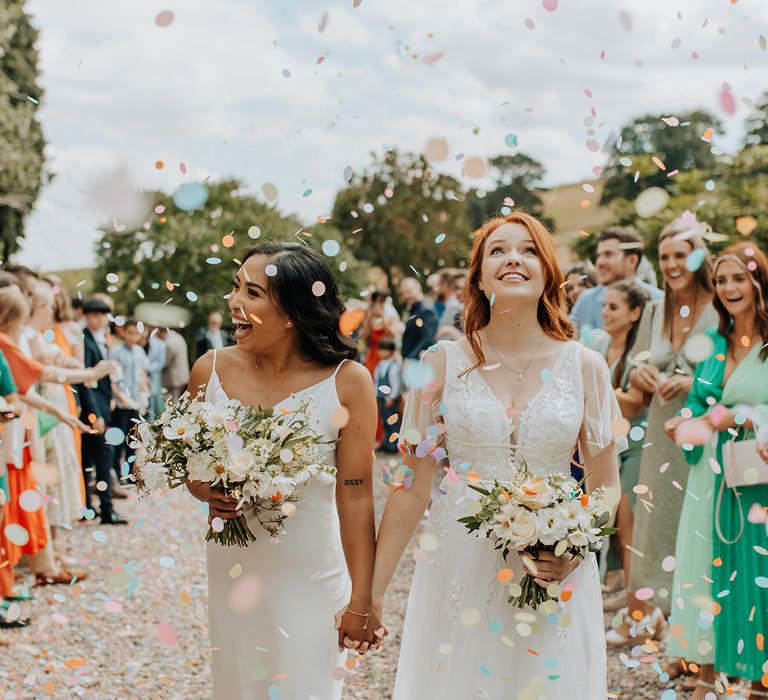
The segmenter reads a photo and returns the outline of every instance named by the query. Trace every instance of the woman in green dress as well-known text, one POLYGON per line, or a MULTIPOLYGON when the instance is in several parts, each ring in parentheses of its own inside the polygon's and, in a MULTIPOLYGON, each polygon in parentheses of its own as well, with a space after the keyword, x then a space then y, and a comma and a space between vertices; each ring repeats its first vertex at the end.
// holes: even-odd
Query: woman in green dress
POLYGON ((635 645, 650 637, 661 638, 665 623, 663 615, 671 610, 672 571, 669 558, 674 556, 679 516, 689 470, 679 448, 664 432, 664 422, 679 412, 692 385, 695 365, 700 356, 695 351, 696 344, 688 341, 701 337, 706 329, 717 323, 717 315, 712 306, 712 268, 703 237, 711 228, 705 223, 679 219, 666 226, 659 238, 659 264, 664 282, 665 299, 645 308, 637 341, 631 353, 630 385, 632 390, 639 392, 649 406, 638 481, 646 490, 638 498, 634 514, 634 529, 627 601, 628 613, 623 622, 606 635, 609 646, 635 645), (643 593, 639 599, 633 594, 639 590, 643 593))
POLYGON ((730 247, 715 261, 715 305, 719 318, 718 330, 709 331, 713 347, 709 358, 697 365, 694 387, 682 415, 668 421, 666 428, 686 450, 686 458, 693 466, 680 527, 676 580, 681 583, 680 598, 687 610, 678 618, 682 627, 680 639, 687 639, 689 644, 710 651, 714 646, 714 671, 743 678, 752 683, 751 697, 767 697, 768 674, 762 669, 768 658, 764 642, 768 631, 768 565, 760 550, 765 551, 766 537, 765 525, 747 517, 754 508, 759 512, 768 501, 768 483, 731 488, 724 482, 722 449, 725 441, 754 438, 754 412, 750 407, 768 405, 768 261, 753 242, 741 242, 730 247), (707 428, 716 436, 710 442, 706 439, 707 428), (699 501, 694 500, 694 488, 698 490, 699 501), (683 590, 686 583, 692 588, 683 590))

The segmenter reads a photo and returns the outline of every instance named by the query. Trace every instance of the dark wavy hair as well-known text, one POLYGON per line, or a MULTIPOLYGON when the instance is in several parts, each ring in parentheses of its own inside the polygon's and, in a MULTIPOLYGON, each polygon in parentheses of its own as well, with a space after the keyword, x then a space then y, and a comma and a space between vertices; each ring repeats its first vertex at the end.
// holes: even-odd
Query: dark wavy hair
POLYGON ((303 356, 324 365, 338 364, 342 359, 355 359, 357 355, 356 345, 351 339, 342 334, 339 328, 339 320, 345 308, 340 296, 338 285, 326 260, 314 249, 299 243, 276 241, 265 241, 249 249, 242 258, 243 263, 255 255, 266 255, 277 270, 276 275, 268 277, 268 292, 279 308, 290 317, 299 335, 299 349, 303 356), (322 295, 316 296, 311 288, 317 282, 323 283, 325 290, 322 295))

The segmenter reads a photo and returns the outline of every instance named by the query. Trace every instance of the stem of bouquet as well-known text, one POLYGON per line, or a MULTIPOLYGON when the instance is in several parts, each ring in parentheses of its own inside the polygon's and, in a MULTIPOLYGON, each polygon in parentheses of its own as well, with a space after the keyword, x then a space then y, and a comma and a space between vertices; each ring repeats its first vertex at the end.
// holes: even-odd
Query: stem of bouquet
POLYGON ((549 600, 553 600, 546 590, 537 584, 532 574, 526 573, 520 581, 521 592, 519 596, 510 596, 507 602, 516 607, 522 609, 526 607, 530 607, 537 611, 541 604, 549 600))
POLYGON ((206 541, 213 541, 221 545, 245 547, 251 542, 256 540, 255 536, 248 526, 247 521, 244 515, 240 515, 235 518, 225 520, 222 532, 215 532, 212 527, 209 527, 206 537, 206 541))

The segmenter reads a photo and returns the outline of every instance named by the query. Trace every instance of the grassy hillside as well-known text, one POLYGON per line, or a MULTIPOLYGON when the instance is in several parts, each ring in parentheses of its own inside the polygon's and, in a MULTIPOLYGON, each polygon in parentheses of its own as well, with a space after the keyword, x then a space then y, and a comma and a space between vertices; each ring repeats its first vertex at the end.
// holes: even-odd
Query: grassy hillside
POLYGON ((613 222, 613 213, 610 208, 598 206, 603 186, 601 180, 586 180, 580 182, 561 185, 537 192, 544 203, 544 214, 555 221, 555 230, 561 245, 561 253, 564 260, 570 259, 570 242, 579 235, 580 230, 594 231, 613 222), (582 188, 585 184, 594 188, 595 192, 589 193, 582 188), (588 202, 588 206, 582 205, 588 202))

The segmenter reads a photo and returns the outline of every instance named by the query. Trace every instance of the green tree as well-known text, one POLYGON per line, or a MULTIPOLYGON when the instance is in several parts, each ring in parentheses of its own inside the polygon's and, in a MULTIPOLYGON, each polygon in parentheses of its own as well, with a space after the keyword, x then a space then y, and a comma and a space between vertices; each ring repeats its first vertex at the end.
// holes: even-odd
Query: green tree
MULTIPOLYGON (((165 302, 172 298, 174 303, 189 309, 192 314, 192 326, 204 325, 207 315, 214 310, 223 311, 227 308, 223 296, 228 293, 235 266, 233 261, 255 242, 252 237, 300 241, 319 249, 327 238, 340 238, 339 233, 325 224, 306 230, 296 218, 281 215, 277 210, 243 191, 240 181, 232 179, 209 185, 208 198, 203 207, 194 211, 184 211, 176 207, 171 196, 158 192, 148 193, 154 210, 147 223, 133 230, 115 231, 112 226, 103 228, 103 235, 97 246, 97 266, 93 273, 95 290, 109 291, 121 313, 130 313, 142 301, 165 302), (109 273, 118 275, 118 281, 110 288, 109 273)), ((345 260, 349 265, 349 256, 342 247, 341 254, 328 259, 344 290, 348 273, 339 275, 339 264, 345 260)))
POLYGON ((722 123, 714 116, 703 108, 677 115, 678 125, 670 126, 657 115, 645 115, 637 118, 622 128, 619 137, 613 147, 603 174, 605 185, 601 198, 601 204, 605 205, 617 199, 633 199, 642 191, 654 185, 671 191, 674 179, 667 176, 673 170, 684 172, 694 169, 706 170, 714 168, 717 163, 709 142, 703 139, 707 130, 712 129, 712 135, 723 134, 722 123), (660 169, 652 160, 654 155, 662 161, 667 170, 660 169))
POLYGON ((768 91, 764 92, 760 101, 754 106, 751 114, 746 123, 747 132, 745 136, 745 145, 768 144, 768 91))
POLYGON ((467 215, 473 228, 479 228, 487 218, 498 216, 502 207, 520 208, 541 219, 543 212, 543 202, 534 189, 544 178, 546 171, 544 166, 538 161, 522 152, 514 155, 502 155, 490 159, 491 174, 497 183, 496 187, 482 196, 477 189, 472 189, 467 195, 467 215), (509 204, 510 199, 514 204, 509 204))
MULTIPOLYGON (((635 226, 646 241, 646 253, 652 261, 657 262, 658 237, 664 226, 687 211, 694 213, 698 219, 712 225, 713 234, 708 241, 709 248, 716 253, 730 243, 747 237, 755 241, 761 249, 768 250, 768 212, 764 204, 768 199, 768 145, 755 145, 742 150, 728 163, 719 163, 711 170, 691 170, 670 179, 670 198, 665 208, 651 217, 643 218, 637 215, 633 201, 626 199, 616 200, 613 204, 617 224, 635 226)), ((581 237, 574 243, 574 251, 581 257, 592 257, 594 253, 595 236, 581 237)))
POLYGON ((37 82, 39 77, 38 54, 35 45, 38 35, 24 9, 25 0, 5 0, 0 6, 0 253, 4 261, 17 250, 24 233, 25 220, 38 197, 44 175, 44 154, 45 142, 41 126, 36 115, 43 92, 37 82))
POLYGON ((460 183, 452 177, 434 172, 421 156, 408 153, 400 154, 395 150, 373 157, 372 167, 350 178, 349 186, 337 194, 333 209, 333 222, 338 226, 356 257, 379 267, 384 271, 391 291, 399 279, 416 271, 420 274, 446 265, 451 267, 466 258, 471 242, 471 226, 466 216, 460 183))

